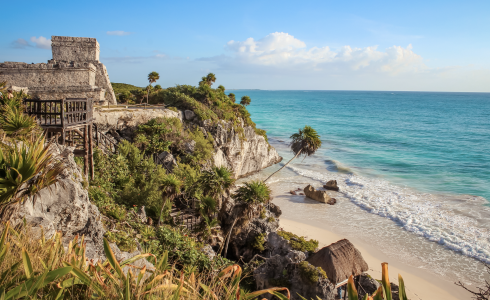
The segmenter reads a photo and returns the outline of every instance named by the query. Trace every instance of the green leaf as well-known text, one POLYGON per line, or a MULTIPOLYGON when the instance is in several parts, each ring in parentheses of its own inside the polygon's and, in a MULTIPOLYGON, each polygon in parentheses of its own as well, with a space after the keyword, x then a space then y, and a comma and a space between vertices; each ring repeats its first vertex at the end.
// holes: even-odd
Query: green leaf
POLYGON ((103 296, 104 292, 102 288, 96 280, 92 280, 87 274, 80 269, 68 263, 64 262, 64 264, 72 267, 71 273, 77 277, 78 278, 79 278, 82 283, 89 286, 96 291, 99 295, 103 296))
POLYGON ((44 280, 42 287, 43 287, 59 278, 60 278, 71 272, 73 268, 70 266, 68 267, 58 268, 58 269, 48 272, 44 280))
POLYGON ((24 247, 22 250, 22 256, 25 272, 27 278, 30 279, 33 275, 33 270, 30 258, 24 247))
POLYGON ((399 296, 400 300, 408 300, 405 289, 405 286, 404 281, 401 275, 399 273, 398 277, 399 283, 399 296))
POLYGON ((348 299, 351 300, 358 300, 358 294, 354 283, 353 276, 351 275, 348 280, 347 287, 348 295, 348 299))
POLYGON ((124 279, 125 281, 126 277, 123 272, 121 267, 118 262, 111 248, 110 247, 109 243, 105 237, 104 240, 104 251, 107 258, 112 267, 123 281, 124 279))
POLYGON ((272 294, 281 300, 289 300, 289 298, 282 294, 278 292, 274 291, 270 294, 272 294))

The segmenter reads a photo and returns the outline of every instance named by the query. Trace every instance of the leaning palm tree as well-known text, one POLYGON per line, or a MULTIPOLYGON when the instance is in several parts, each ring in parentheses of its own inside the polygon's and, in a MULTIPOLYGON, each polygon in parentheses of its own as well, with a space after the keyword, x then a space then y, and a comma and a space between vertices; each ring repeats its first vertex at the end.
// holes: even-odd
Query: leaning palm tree
POLYGON ((291 149, 295 155, 295 156, 282 167, 278 170, 269 176, 264 182, 268 180, 275 174, 280 171, 285 167, 293 160, 299 156, 302 155, 306 157, 310 156, 316 152, 320 148, 322 144, 320 137, 316 131, 316 130, 309 126, 305 126, 304 128, 299 130, 299 132, 292 135, 291 136, 292 141, 290 145, 291 149))
POLYGON ((147 106, 148 104, 149 98, 149 94, 151 86, 151 84, 156 82, 160 77, 159 78, 159 73, 158 73, 154 71, 150 73, 149 72, 148 78, 149 84, 147 88, 147 106))
POLYGON ((180 190, 182 186, 182 183, 176 175, 172 174, 168 174, 163 178, 162 179, 162 183, 160 187, 163 191, 163 195, 165 199, 163 203, 161 208, 161 212, 159 218, 158 225, 161 225, 162 218, 163 212, 165 208, 167 205, 168 201, 172 201, 176 196, 180 194, 180 190))
POLYGON ((40 135, 36 140, 32 139, 19 143, 12 143, 12 146, 3 145, 0 149, 0 206, 2 209, 11 204, 16 203, 21 203, 30 196, 35 196, 43 188, 49 187, 58 182, 57 176, 64 170, 65 165, 54 156, 50 148, 52 144, 45 144, 45 139, 44 135, 40 135))

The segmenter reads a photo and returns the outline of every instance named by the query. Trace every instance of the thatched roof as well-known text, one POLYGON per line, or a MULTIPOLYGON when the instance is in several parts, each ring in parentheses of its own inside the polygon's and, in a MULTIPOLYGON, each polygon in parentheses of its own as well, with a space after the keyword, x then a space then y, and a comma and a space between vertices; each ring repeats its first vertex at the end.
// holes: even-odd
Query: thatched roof
POLYGON ((353 244, 346 239, 343 239, 339 241, 323 248, 308 258, 307 261, 315 267, 321 267, 326 272, 327 276, 332 283, 335 284, 339 283, 347 279, 351 275, 357 276, 368 270, 368 266, 361 254, 360 251, 355 248, 353 244))

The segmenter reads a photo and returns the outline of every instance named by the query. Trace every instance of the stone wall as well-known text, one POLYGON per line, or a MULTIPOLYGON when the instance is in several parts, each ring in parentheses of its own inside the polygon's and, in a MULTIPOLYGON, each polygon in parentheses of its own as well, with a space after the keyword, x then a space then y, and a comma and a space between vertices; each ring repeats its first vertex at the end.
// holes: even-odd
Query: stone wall
POLYGON ((96 67, 91 63, 68 63, 51 61, 51 63, 45 64, 46 63, 31 64, 11 62, 0 63, 1 81, 6 81, 10 84, 23 87, 51 87, 74 86, 95 86, 96 80, 96 67))
POLYGON ((100 46, 95 38, 68 37, 60 36, 52 36, 51 39, 52 45, 51 43, 53 59, 59 61, 73 61, 78 62, 95 61, 99 61, 100 46))
POLYGON ((52 52, 53 58, 46 63, 30 64, 20 62, 5 62, 0 64, 0 81, 7 81, 8 85, 24 88, 24 90, 28 90, 31 95, 40 97, 43 99, 50 99, 49 97, 57 97, 51 99, 74 98, 79 98, 86 97, 93 98, 94 104, 117 104, 116 98, 105 66, 99 61, 100 47, 96 39, 91 38, 52 36, 52 52))

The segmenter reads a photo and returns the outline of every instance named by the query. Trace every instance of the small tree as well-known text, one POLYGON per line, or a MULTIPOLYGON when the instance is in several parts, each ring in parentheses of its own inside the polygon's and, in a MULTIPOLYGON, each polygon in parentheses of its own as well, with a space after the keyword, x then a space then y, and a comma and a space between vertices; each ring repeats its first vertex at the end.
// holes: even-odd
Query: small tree
POLYGON ((219 89, 223 94, 225 91, 225 87, 223 85, 219 85, 218 87, 218 91, 219 89))
POLYGON ((228 96, 230 100, 234 103, 236 102, 235 94, 234 93, 230 93, 228 96))
POLYGON ((251 98, 248 96, 243 96, 241 99, 240 104, 244 106, 246 106, 250 105, 251 102, 251 98))
POLYGON ((206 85, 210 87, 216 80, 216 78, 215 74, 211 73, 210 72, 207 76, 201 78, 203 79, 199 82, 200 87, 202 85, 206 85))
POLYGON ((163 178, 162 179, 162 183, 160 187, 162 189, 164 198, 165 200, 162 204, 161 210, 158 223, 159 227, 161 224, 162 218, 164 210, 168 203, 168 202, 173 200, 176 196, 180 194, 180 190, 182 186, 183 183, 173 174, 168 174, 163 178))
POLYGON ((147 88, 147 106, 148 104, 149 94, 151 86, 151 84, 156 82, 159 78, 159 74, 157 72, 153 71, 154 72, 149 73, 148 77, 149 85, 147 88))
POLYGON ((275 174, 280 171, 285 167, 293 160, 300 155, 309 156, 313 154, 321 147, 322 143, 320 137, 317 132, 313 128, 309 126, 305 126, 302 130, 301 128, 298 133, 291 135, 292 143, 291 141, 290 147, 293 152, 296 155, 282 167, 278 170, 269 176, 264 182, 268 180, 275 174))

